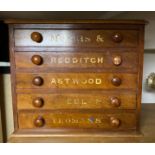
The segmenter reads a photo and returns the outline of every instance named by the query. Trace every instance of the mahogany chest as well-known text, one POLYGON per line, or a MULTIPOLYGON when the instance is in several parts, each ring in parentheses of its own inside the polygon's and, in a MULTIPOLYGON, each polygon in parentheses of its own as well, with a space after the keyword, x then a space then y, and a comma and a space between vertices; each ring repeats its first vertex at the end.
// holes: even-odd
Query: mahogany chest
POLYGON ((46 135, 52 137, 64 137, 72 136, 76 137, 87 134, 87 136, 92 137, 96 134, 114 133, 117 134, 121 132, 135 132, 139 131, 139 125, 141 106, 142 72, 143 66, 144 30, 145 21, 116 21, 94 20, 85 20, 81 21, 8 21, 9 25, 11 71, 12 88, 15 135, 25 134, 25 136, 38 134, 39 135, 46 135))

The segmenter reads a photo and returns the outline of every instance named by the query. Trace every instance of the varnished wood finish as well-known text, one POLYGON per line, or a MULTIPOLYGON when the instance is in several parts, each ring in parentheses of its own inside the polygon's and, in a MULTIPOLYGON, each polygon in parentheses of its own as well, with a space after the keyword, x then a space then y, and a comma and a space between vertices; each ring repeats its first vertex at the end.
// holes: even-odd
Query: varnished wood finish
POLYGON ((133 113, 125 113, 118 114, 110 113, 106 114, 98 113, 73 113, 57 112, 59 113, 53 112, 54 113, 48 112, 35 112, 31 113, 19 112, 19 128, 22 129, 31 129, 36 128, 36 123, 37 125, 37 126, 45 128, 43 129, 50 128, 51 130, 54 128, 87 128, 93 128, 112 129, 112 130, 117 128, 118 126, 119 128, 120 129, 135 129, 136 123, 136 115, 133 113), (44 122, 45 120, 45 124, 44 122))
POLYGON ((120 127, 121 123, 122 123, 121 120, 112 116, 111 118, 110 116, 110 122, 111 120, 110 124, 111 122, 111 126, 116 128, 120 127))
MULTIPOLYGON (((122 83, 122 78, 119 76, 114 75, 111 80, 111 83, 115 86, 120 86, 122 83)), ((129 79, 129 81, 130 81, 130 80, 129 79)))
POLYGON ((98 68, 98 70, 104 70, 109 71, 109 69, 113 71, 119 71, 123 70, 132 72, 137 72, 138 68, 138 61, 137 63, 138 55, 138 51, 132 50, 127 51, 123 49, 119 50, 118 49, 114 50, 109 49, 111 50, 104 50, 100 52, 95 52, 94 50, 90 51, 82 52, 78 51, 68 52, 23 52, 17 52, 15 53, 16 67, 18 69, 27 69, 25 68, 34 69, 51 68, 51 71, 55 69, 56 68, 80 69, 81 68, 86 69, 91 68, 89 69, 94 69, 98 68), (121 58, 121 60, 117 60, 121 58), (32 59, 33 56, 33 61, 32 59))
MULTIPOLYGON (((41 97, 37 97, 33 98, 33 101, 31 101, 31 104, 33 104, 33 106, 38 108, 43 107, 44 103, 44 99, 41 97)), ((22 100, 17 103, 23 103, 23 100, 22 100)))
POLYGON ((8 19, 4 21, 7 24, 25 24, 23 25, 28 24, 112 24, 110 25, 117 24, 121 24, 126 25, 124 24, 131 25, 143 25, 148 23, 147 21, 141 20, 96 20, 98 19, 92 20, 93 19, 89 20, 63 20, 65 21, 61 20, 29 20, 31 19, 27 20, 12 19, 8 19))
POLYGON ((33 143, 31 142, 42 143, 50 143, 52 142, 57 143, 64 142, 77 143, 81 142, 86 143, 95 143, 93 142, 100 143, 149 143, 155 143, 155 125, 154 121, 155 115, 155 104, 150 104, 146 103, 148 104, 142 104, 142 111, 140 125, 140 132, 133 132, 129 131, 125 132, 99 132, 94 134, 94 132, 92 131, 82 132, 76 132, 76 134, 70 133, 70 131, 67 133, 63 133, 56 131, 51 132, 46 131, 46 133, 41 133, 40 131, 36 131, 35 134, 31 131, 27 132, 23 131, 19 131, 19 132, 14 134, 10 137, 9 142, 13 142, 17 143, 26 142, 33 143))
MULTIPOLYGON (((36 65, 41 65, 43 61, 42 57, 39 55, 33 55, 31 59, 32 63, 36 65)), ((24 59, 25 59, 25 58, 24 57, 24 59)), ((22 61, 23 61, 23 60, 22 59, 22 61)))
POLYGON ((113 59, 113 64, 117 66, 121 64, 122 63, 122 59, 121 56, 115 56, 113 59))
POLYGON ((52 94, 54 93, 46 94, 18 94, 17 97, 18 108, 19 110, 30 109, 42 109, 46 110, 55 109, 61 110, 59 109, 116 109, 136 109, 136 97, 135 93, 131 92, 125 93, 111 93, 113 92, 105 93, 93 93, 89 92, 91 93, 72 93, 66 94, 62 93, 52 94), (41 106, 36 106, 38 105, 43 105, 41 106), (34 104, 34 100, 36 100, 35 102, 34 104))
POLYGON ((121 100, 117 97, 111 97, 110 101, 111 99, 111 105, 115 107, 119 107, 121 104, 121 100))
POLYGON ((34 76, 32 80, 32 84, 35 86, 39 86, 43 85, 44 81, 42 77, 40 76, 34 76))
POLYGON ((42 35, 38 32, 32 32, 31 35, 31 39, 36 42, 38 43, 42 42, 43 38, 42 35))
MULTIPOLYGON (((75 137, 92 131, 96 134, 100 132, 113 132, 118 133, 119 131, 123 132, 138 131, 140 117, 141 97, 142 76, 144 35, 144 22, 140 21, 105 21, 101 20, 93 21, 68 21, 64 22, 56 21, 35 21, 28 23, 25 21, 17 21, 13 20, 10 24, 10 45, 12 84, 14 115, 15 133, 22 132, 29 134, 29 132, 34 133, 38 132, 40 134, 49 132, 52 133, 60 131, 58 135, 63 137, 64 133, 69 133, 75 137)), ((91 137, 93 134, 87 134, 91 137)))
POLYGON ((33 121, 34 126, 37 127, 43 127, 45 124, 46 123, 45 120, 42 116, 37 116, 39 117, 36 117, 33 121))
POLYGON ((16 29, 14 33, 15 39, 15 46, 35 46, 44 47, 48 46, 59 47, 88 47, 115 47, 136 47, 138 43, 138 31, 134 30, 50 30, 30 29, 32 30, 26 29, 16 29), (33 38, 37 40, 36 42, 31 39, 31 34, 35 33, 34 32, 40 35, 37 36, 42 36, 43 39, 41 40, 40 37, 33 38), (117 39, 115 40, 114 41, 113 36, 116 32, 116 36, 118 35, 117 39), (121 37, 125 38, 121 41, 119 41, 119 38, 123 38, 121 37), (41 41, 38 41, 40 38, 41 41), (117 34, 121 34, 121 36, 119 35, 117 34))
POLYGON ((123 38, 123 35, 120 33, 117 32, 113 34, 112 37, 113 41, 117 43, 118 43, 122 42, 123 38))
POLYGON ((41 88, 66 89, 136 89, 137 87, 137 75, 135 74, 107 73, 55 73, 38 73, 40 74, 32 73, 20 73, 16 74, 16 85, 17 89, 34 88, 41 88))

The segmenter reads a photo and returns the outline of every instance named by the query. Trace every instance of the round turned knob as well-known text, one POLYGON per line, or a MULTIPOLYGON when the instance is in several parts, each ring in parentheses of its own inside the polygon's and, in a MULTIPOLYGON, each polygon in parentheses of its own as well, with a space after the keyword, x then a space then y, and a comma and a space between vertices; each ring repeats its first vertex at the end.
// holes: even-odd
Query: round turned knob
POLYGON ((122 63, 122 59, 121 56, 115 56, 113 59, 113 64, 117 66, 121 64, 122 63))
POLYGON ((31 39, 34 41, 38 43, 42 42, 43 38, 42 35, 38 32, 34 32, 32 33, 31 34, 31 39))
POLYGON ((121 123, 119 119, 112 117, 110 118, 111 126, 115 127, 119 127, 121 123))
POLYGON ((110 102, 112 106, 117 107, 119 107, 121 103, 120 99, 116 97, 112 97, 110 100, 112 101, 110 102))
POLYGON ((42 78, 38 76, 39 77, 34 77, 33 81, 32 82, 33 84, 37 86, 41 86, 43 83, 43 79, 42 78))
POLYGON ((36 65, 41 65, 43 61, 42 57, 38 55, 33 55, 31 59, 32 62, 36 65))
POLYGON ((43 127, 45 125, 45 121, 43 117, 41 116, 37 117, 34 121, 34 125, 37 127, 43 127))
POLYGON ((118 77, 113 77, 111 81, 114 86, 117 86, 121 85, 122 82, 120 78, 118 77))
POLYGON ((122 41, 123 40, 123 36, 119 33, 114 33, 116 34, 113 34, 112 38, 114 42, 118 43, 122 41))
POLYGON ((33 104, 34 106, 39 108, 43 106, 44 102, 44 100, 42 98, 38 97, 33 100, 33 104))

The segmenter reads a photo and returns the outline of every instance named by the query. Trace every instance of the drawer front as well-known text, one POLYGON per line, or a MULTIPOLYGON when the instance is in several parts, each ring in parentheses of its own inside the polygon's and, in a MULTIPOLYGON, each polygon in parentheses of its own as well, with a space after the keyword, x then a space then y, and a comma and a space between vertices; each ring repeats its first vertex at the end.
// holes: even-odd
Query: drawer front
POLYGON ((109 51, 97 52, 82 52, 84 53, 76 52, 17 52, 15 53, 15 57, 16 67, 19 68, 27 68, 44 69, 50 67, 54 69, 55 68, 74 68, 74 69, 78 68, 82 68, 89 69, 87 68, 107 69, 119 70, 123 69, 126 70, 128 69, 132 71, 137 71, 138 61, 138 59, 137 52, 133 51, 135 52, 130 51, 126 52, 122 50, 120 52, 116 52, 116 49, 114 53, 114 51, 109 51))
POLYGON ((93 114, 87 113, 60 113, 62 112, 56 113, 50 113, 52 112, 44 113, 38 113, 32 112, 34 113, 26 112, 19 112, 19 128, 22 129, 42 128, 89 128, 100 128, 109 130, 110 128, 111 130, 115 129, 119 130, 120 129, 135 129, 136 123, 136 115, 133 113, 110 114, 92 113, 93 114))
POLYGON ((137 75, 135 74, 131 74, 111 73, 63 73, 42 73, 38 74, 32 73, 17 73, 16 76, 16 87, 17 89, 24 88, 42 88, 67 89, 120 89, 118 88, 127 89, 137 89, 137 75))
POLYGON ((50 30, 30 29, 16 29, 14 33, 15 41, 15 46, 37 46, 44 47, 46 46, 51 47, 49 46, 60 47, 136 47, 138 44, 138 31, 134 30, 92 30, 94 29, 86 30, 56 30, 48 29, 50 30))
POLYGON ((67 94, 63 93, 55 94, 17 94, 17 105, 18 109, 47 109, 45 110, 52 109, 50 110, 59 109, 135 109, 136 107, 136 97, 135 93, 128 93, 130 92, 124 93, 125 92, 119 93, 94 93, 90 92, 88 93, 75 93, 67 94))

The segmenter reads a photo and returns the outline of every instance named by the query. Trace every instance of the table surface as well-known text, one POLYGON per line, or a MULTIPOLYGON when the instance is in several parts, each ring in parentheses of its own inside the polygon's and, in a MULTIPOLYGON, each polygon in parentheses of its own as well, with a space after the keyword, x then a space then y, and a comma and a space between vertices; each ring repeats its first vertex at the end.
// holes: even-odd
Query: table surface
POLYGON ((55 143, 60 142, 66 142, 83 143, 87 142, 92 143, 90 142, 99 143, 104 143, 102 142, 112 143, 116 142, 117 143, 142 143, 144 142, 149 143, 147 142, 151 143, 155 142, 155 104, 142 104, 141 122, 140 129, 140 133, 99 133, 91 134, 91 138, 89 133, 85 133, 77 135, 65 134, 62 135, 58 134, 55 133, 55 134, 30 134, 29 135, 20 133, 21 134, 12 134, 8 142, 42 142, 40 143, 47 142, 51 142, 55 143))

